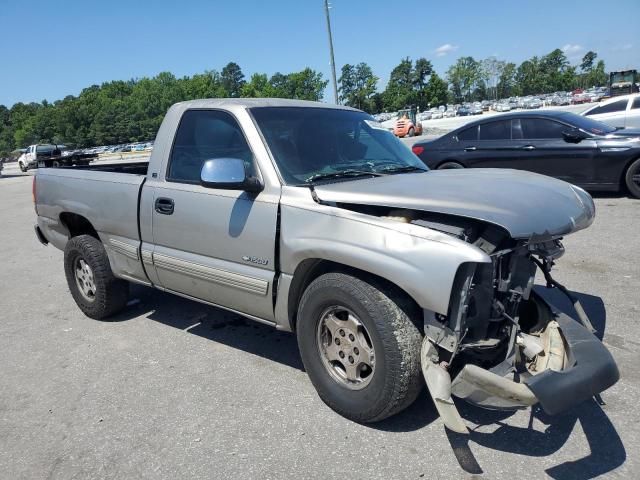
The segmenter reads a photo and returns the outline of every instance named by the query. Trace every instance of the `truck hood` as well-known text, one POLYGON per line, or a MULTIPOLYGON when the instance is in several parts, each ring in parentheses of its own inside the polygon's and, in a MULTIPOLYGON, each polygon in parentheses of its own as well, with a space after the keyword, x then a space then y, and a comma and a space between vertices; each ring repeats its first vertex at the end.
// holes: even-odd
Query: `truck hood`
POLYGON ((391 175, 315 186, 315 191, 320 201, 332 203, 380 206, 447 214, 488 222, 502 227, 515 239, 542 239, 564 235, 588 227, 594 220, 595 208, 592 198, 583 190, 563 181, 530 172, 504 169, 452 169, 416 173, 391 175))

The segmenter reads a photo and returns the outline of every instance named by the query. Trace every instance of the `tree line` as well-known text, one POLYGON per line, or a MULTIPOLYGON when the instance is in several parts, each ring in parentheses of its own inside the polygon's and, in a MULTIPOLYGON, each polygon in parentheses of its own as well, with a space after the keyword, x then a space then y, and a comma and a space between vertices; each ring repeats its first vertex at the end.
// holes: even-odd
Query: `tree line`
MULTIPOLYGON (((275 97, 321 101, 328 82, 321 73, 309 68, 288 74, 278 73, 270 76, 260 73, 253 74, 247 82, 239 64, 230 61, 220 72, 215 70, 179 78, 168 72, 163 72, 154 77, 110 82, 85 88, 78 96, 70 95, 51 104, 47 101, 15 104, 10 108, 0 105, 0 156, 33 143, 48 142, 78 147, 117 144, 153 139, 169 106, 178 101, 201 98, 246 97, 275 97)), ((418 58, 415 62, 406 57, 392 70, 384 91, 378 91, 379 79, 366 63, 343 65, 338 83, 340 102, 370 112, 393 111, 412 105, 418 106, 421 110, 450 103, 565 91, 581 87, 603 86, 608 82, 604 63, 593 50, 586 53, 579 65, 571 65, 561 48, 541 57, 535 56, 518 65, 492 57, 482 60, 463 56, 450 66, 443 79, 436 73, 431 62, 425 58, 418 58)))
POLYGON ((444 78, 439 77, 429 60, 421 57, 414 62, 406 57, 392 70, 386 88, 380 92, 376 89, 378 79, 366 63, 343 65, 339 81, 340 102, 373 113, 384 111, 394 111, 414 104, 422 110, 439 105, 549 93, 606 85, 608 80, 604 60, 597 60, 597 53, 590 51, 585 54, 579 65, 571 65, 564 52, 559 48, 542 57, 534 56, 518 65, 491 57, 479 61, 470 56, 458 58, 448 69, 444 78))
POLYGON ((113 81, 87 87, 77 96, 70 95, 53 103, 47 101, 15 104, 10 108, 0 104, 0 157, 6 156, 15 149, 39 142, 62 144, 78 148, 100 145, 111 145, 153 139, 168 108, 176 102, 201 98, 252 97, 273 97, 312 100, 321 100, 328 82, 322 79, 322 74, 309 68, 288 74, 276 73, 270 77, 263 74, 254 74, 247 82, 239 65, 231 61, 219 72, 215 70, 179 78, 168 72, 163 72, 152 78, 144 78, 125 81, 113 81))

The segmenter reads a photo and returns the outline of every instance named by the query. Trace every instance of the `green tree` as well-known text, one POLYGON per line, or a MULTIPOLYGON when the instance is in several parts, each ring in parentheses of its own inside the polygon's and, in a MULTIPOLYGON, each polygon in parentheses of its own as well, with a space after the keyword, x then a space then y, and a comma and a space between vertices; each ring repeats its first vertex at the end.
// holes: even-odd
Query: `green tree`
POLYGON ((234 62, 230 62, 222 69, 221 76, 221 83, 226 92, 229 97, 240 97, 243 85, 245 84, 244 75, 239 65, 234 62))
POLYGON ((272 89, 266 74, 254 73, 251 77, 250 81, 244 84, 241 90, 241 96, 251 98, 270 97, 272 96, 272 89))
POLYGON ((421 110, 427 109, 429 102, 427 87, 430 78, 434 73, 432 62, 424 58, 420 58, 416 60, 413 71, 415 96, 416 96, 416 102, 421 110))
POLYGON ((344 64, 341 69, 341 74, 338 80, 339 101, 344 104, 351 106, 355 96, 355 67, 350 64, 344 64))
POLYGON ((584 84, 586 87, 603 86, 607 85, 608 81, 608 76, 605 70, 605 64, 603 60, 599 60, 594 68, 589 72, 585 75, 585 79, 584 84))
POLYGON ((518 87, 518 93, 521 95, 531 95, 543 92, 544 82, 540 67, 540 62, 539 57, 535 56, 521 63, 518 67, 515 74, 515 80, 518 87))
POLYGON ((426 86, 424 90, 425 94, 426 106, 436 106, 445 105, 448 100, 448 86, 446 81, 438 76, 434 71, 430 76, 426 86))
POLYGON ((582 72, 590 72, 594 67, 594 61, 595 61, 597 57, 597 53, 596 53, 592 51, 588 51, 583 57, 582 62, 581 60, 580 68, 582 72))
POLYGON ((518 94, 518 91, 516 89, 516 81, 515 77, 516 73, 516 64, 510 62, 505 64, 499 77, 496 89, 497 91, 497 98, 506 98, 518 94))
POLYGON ((407 57, 400 62, 392 71, 385 91, 382 93, 385 109, 390 110, 397 110, 412 104, 416 103, 416 97, 414 89, 414 84, 415 78, 413 68, 413 62, 407 57))
POLYGON ((376 91, 376 86, 378 79, 373 73, 369 65, 365 63, 360 63, 354 67, 349 64, 343 66, 339 81, 340 101, 349 106, 371 112, 375 111, 375 105, 372 98, 376 91))
POLYGON ((323 92, 329 82, 322 79, 322 73, 313 70, 308 67, 299 72, 294 72, 287 75, 288 90, 290 94, 290 98, 305 100, 318 101, 323 98, 323 92))
POLYGON ((449 82, 456 101, 458 102, 471 100, 473 91, 478 88, 478 84, 482 79, 481 64, 472 57, 468 56, 459 58, 456 63, 450 66, 447 72, 447 78, 449 82))
POLYGON ((540 59, 538 73, 541 77, 541 83, 540 90, 533 92, 534 94, 541 93, 547 93, 560 90, 568 90, 574 82, 575 78, 575 69, 571 72, 568 59, 561 49, 556 49, 551 52, 540 59))

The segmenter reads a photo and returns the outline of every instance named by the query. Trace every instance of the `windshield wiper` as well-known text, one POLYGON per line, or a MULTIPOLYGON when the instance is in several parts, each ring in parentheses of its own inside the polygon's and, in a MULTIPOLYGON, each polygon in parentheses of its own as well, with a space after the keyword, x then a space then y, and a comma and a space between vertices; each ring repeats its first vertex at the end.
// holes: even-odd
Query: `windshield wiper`
POLYGON ((311 176, 305 179, 305 183, 312 183, 318 180, 334 179, 355 177, 362 176, 381 176, 385 174, 377 172, 372 171, 352 170, 345 170, 338 172, 322 173, 318 173, 311 176))
POLYGON ((424 172, 428 171, 427 169, 415 166, 405 165, 407 166, 388 167, 378 170, 378 173, 384 174, 401 173, 417 171, 422 171, 424 172))

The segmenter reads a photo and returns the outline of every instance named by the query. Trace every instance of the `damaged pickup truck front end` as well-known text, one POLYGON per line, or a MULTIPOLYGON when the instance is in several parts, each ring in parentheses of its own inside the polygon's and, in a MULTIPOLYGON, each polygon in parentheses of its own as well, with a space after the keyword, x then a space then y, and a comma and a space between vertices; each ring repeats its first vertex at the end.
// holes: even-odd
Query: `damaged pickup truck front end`
POLYGON ((358 213, 422 227, 457 238, 485 253, 488 261, 462 263, 458 268, 452 285, 448 311, 440 313, 424 309, 424 338, 421 356, 422 370, 431 396, 446 426, 453 431, 465 433, 467 429, 451 397, 458 397, 478 406, 490 409, 519 409, 539 403, 548 414, 557 414, 607 389, 619 379, 618 369, 610 353, 595 335, 595 331, 578 300, 551 276, 550 271, 556 260, 563 255, 562 236, 590 226, 596 213, 592 198, 581 189, 559 181, 523 172, 474 170, 472 177, 460 171, 434 172, 404 176, 401 183, 390 177, 349 183, 349 190, 340 184, 318 187, 315 194, 319 202, 358 213), (532 289, 538 271, 545 278, 548 287, 555 287, 567 295, 576 308, 580 324, 549 304, 532 289))

